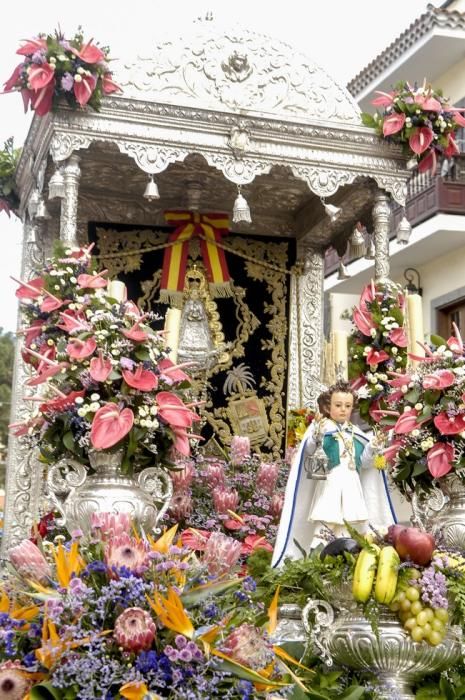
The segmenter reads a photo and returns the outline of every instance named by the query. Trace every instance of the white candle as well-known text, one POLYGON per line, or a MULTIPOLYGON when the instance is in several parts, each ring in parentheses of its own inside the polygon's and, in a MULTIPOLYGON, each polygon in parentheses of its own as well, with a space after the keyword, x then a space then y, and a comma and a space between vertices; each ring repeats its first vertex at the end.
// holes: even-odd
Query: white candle
MULTIPOLYGON (((425 357, 425 351, 416 341, 424 342, 424 334, 423 319, 422 300, 421 296, 417 294, 407 294, 407 318, 408 340, 408 352, 421 357, 425 357)), ((419 363, 414 360, 409 360, 410 365, 414 367, 419 363)))
POLYGON ((118 280, 111 280, 107 286, 107 294, 112 298, 120 302, 127 301, 127 292, 126 287, 124 283, 118 280))
POLYGON ((333 354, 336 371, 338 378, 347 380, 348 374, 348 359, 347 336, 347 332, 342 330, 335 330, 332 334, 333 354))
POLYGON ((169 308, 166 313, 164 330, 166 331, 166 344, 170 349, 169 359, 176 364, 181 320, 181 310, 176 308, 169 308))

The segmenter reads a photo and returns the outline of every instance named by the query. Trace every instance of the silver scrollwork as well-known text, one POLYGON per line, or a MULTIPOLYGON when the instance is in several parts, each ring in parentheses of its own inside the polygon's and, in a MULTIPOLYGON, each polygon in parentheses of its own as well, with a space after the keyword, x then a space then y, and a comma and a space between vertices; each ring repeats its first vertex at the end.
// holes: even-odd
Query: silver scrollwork
MULTIPOLYGON (((140 472, 137 478, 137 482, 141 488, 147 493, 151 495, 155 502, 161 506, 158 511, 156 522, 159 522, 168 508, 173 494, 173 484, 171 479, 168 474, 158 467, 149 467, 140 472)), ((161 527, 154 527, 154 531, 157 533, 161 532, 161 527)))
POLYGON ((302 619, 305 630, 310 638, 315 649, 322 660, 329 666, 333 665, 333 660, 329 651, 329 645, 331 626, 334 624, 335 612, 331 605, 325 601, 319 600, 309 599, 302 612, 302 619), (310 617, 314 619, 310 623, 310 617))
POLYGON ((62 517, 56 523, 61 527, 65 527, 67 523, 66 508, 66 500, 74 497, 77 488, 84 484, 87 476, 87 470, 84 465, 72 459, 63 459, 58 462, 49 468, 47 479, 47 495, 48 497, 62 517))

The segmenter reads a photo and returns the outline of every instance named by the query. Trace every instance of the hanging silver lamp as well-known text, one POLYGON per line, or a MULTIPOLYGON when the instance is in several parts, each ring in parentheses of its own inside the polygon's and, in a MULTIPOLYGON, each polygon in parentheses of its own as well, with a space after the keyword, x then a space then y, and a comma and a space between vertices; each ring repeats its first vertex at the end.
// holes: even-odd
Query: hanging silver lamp
POLYGON ((342 211, 341 208, 331 204, 326 204, 324 198, 320 198, 323 205, 325 212, 332 222, 335 222, 339 217, 342 211))
POLYGON ((344 280, 350 278, 351 276, 348 271, 346 266, 344 264, 342 258, 339 258, 339 264, 337 278, 339 280, 344 280))
POLYGON ((240 184, 238 187, 238 194, 234 203, 232 215, 232 222, 237 223, 243 222, 248 223, 252 223, 251 214, 249 206, 246 200, 242 194, 240 184))
POLYGON ((154 180, 153 175, 149 175, 149 181, 146 186, 143 196, 145 198, 149 201, 153 201, 161 198, 160 196, 157 184, 154 180))
POLYGON ((366 244, 364 235, 358 223, 354 228, 352 233, 349 239, 349 256, 352 258, 358 258, 364 256, 366 252, 366 244))
POLYGON ((63 174, 61 169, 57 168, 50 179, 48 185, 48 199, 50 200, 56 198, 63 198, 65 195, 65 182, 63 174))
POLYGON ((409 241, 412 230, 412 228, 410 223, 404 213, 404 215, 398 225, 396 232, 396 239, 399 244, 406 245, 409 241))
POLYGON ((365 255, 365 259, 370 260, 374 260, 375 258, 375 246, 374 242, 373 237, 372 235, 368 234, 368 242, 365 255))
POLYGON ((51 216, 42 197, 40 197, 36 211, 35 216, 36 221, 43 221, 50 220, 51 216))

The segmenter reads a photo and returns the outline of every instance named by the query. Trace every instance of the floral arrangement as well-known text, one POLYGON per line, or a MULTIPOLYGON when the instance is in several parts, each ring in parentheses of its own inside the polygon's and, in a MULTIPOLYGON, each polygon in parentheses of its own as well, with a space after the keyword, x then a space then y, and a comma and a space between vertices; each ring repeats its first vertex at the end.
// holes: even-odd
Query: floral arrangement
POLYGON ((300 408, 292 409, 288 412, 287 425, 287 447, 293 448, 297 447, 303 438, 307 428, 312 422, 314 418, 314 412, 308 408, 300 408))
POLYGON ((389 399, 390 409, 383 412, 381 422, 392 429, 392 440, 385 454, 392 467, 392 477, 402 491, 408 494, 413 488, 429 489, 434 481, 452 473, 463 479, 465 465, 465 352, 459 331, 455 326, 455 335, 446 340, 438 336, 432 336, 432 348, 424 346, 426 357, 414 357, 419 362, 415 369, 390 379, 391 392, 389 399))
POLYGON ((98 111, 100 107, 102 96, 122 90, 114 81, 109 66, 109 47, 100 47, 91 40, 86 43, 80 28, 73 38, 68 41, 60 31, 48 35, 40 34, 35 38, 27 40, 16 52, 24 58, 4 85, 4 92, 20 91, 26 112, 29 106, 38 116, 43 116, 57 106, 60 98, 64 98, 72 108, 83 107, 87 105, 98 111))
POLYGON ((208 458, 199 455, 184 461, 184 469, 170 473, 175 488, 168 513, 168 524, 179 523, 184 530, 182 535, 184 543, 196 550, 203 550, 212 533, 220 532, 232 536, 240 542, 242 556, 247 557, 257 546, 271 551, 284 501, 284 486, 288 471, 282 463, 266 462, 259 456, 250 454, 250 442, 248 438, 236 436, 231 442, 230 459, 208 458))
POLYGON ((16 210, 19 205, 19 198, 16 191, 15 172, 21 149, 15 149, 14 146, 13 136, 4 143, 4 147, 0 152, 0 211, 5 211, 10 217, 10 212, 16 210))
POLYGON ((439 90, 435 90, 425 82, 421 87, 413 86, 406 82, 397 83, 393 91, 388 93, 377 91, 379 96, 372 101, 373 106, 384 108, 382 112, 377 112, 373 115, 362 113, 362 120, 365 125, 376 129, 379 135, 402 146, 406 154, 414 157, 418 164, 418 171, 423 172, 430 170, 435 173, 438 155, 449 158, 459 153, 459 149, 454 138, 457 128, 465 126, 465 119, 460 110, 450 105, 439 90))
POLYGON ((142 699, 205 700, 220 698, 247 700, 289 687, 296 680, 305 688, 295 672, 302 673, 302 667, 284 650, 273 644, 271 635, 276 625, 277 595, 267 611, 251 598, 256 585, 252 577, 237 577, 237 542, 217 532, 210 540, 209 547, 198 557, 193 557, 176 536, 176 527, 169 530, 157 540, 135 531, 126 515, 93 514, 93 531, 86 540, 77 531, 70 542, 39 542, 39 547, 27 539, 10 550, 11 571, 2 584, 0 603, 0 694, 5 698, 51 698, 55 700, 142 699))
POLYGON ((359 411, 362 418, 372 425, 380 420, 379 408, 387 408, 387 398, 391 390, 389 376, 396 375, 405 369, 407 361, 407 348, 408 342, 404 327, 404 313, 405 299, 400 287, 392 282, 380 284, 372 282, 363 289, 358 306, 353 309, 352 318, 354 329, 348 339, 348 375, 353 387, 357 391, 359 411))
POLYGON ((56 255, 45 265, 43 276, 20 283, 16 294, 22 306, 23 329, 19 332, 24 336, 22 355, 32 374, 25 384, 38 388, 39 394, 29 399, 35 407, 27 422, 11 425, 13 432, 39 447, 42 461, 53 464, 63 457, 71 457, 87 465, 89 450, 124 450, 123 471, 128 473, 142 469, 157 460, 167 465, 175 454, 190 455, 190 429, 198 417, 185 402, 189 377, 168 359, 163 333, 153 331, 149 324, 157 318, 151 313, 142 313, 132 301, 120 301, 114 297, 114 282, 109 287, 105 271, 95 272, 90 247, 79 249, 57 249, 56 255))

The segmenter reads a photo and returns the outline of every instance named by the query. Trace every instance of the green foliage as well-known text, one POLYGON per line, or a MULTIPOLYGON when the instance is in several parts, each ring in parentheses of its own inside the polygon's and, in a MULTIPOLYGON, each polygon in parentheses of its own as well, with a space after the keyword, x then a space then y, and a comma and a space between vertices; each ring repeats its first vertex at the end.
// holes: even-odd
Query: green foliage
MULTIPOLYGON (((0 443, 6 448, 8 440, 8 426, 10 419, 13 364, 14 356, 14 337, 10 332, 4 332, 0 327, 0 443)), ((0 453, 4 457, 4 449, 0 447, 0 453)))
POLYGON ((19 198, 16 190, 15 173, 16 168, 21 152, 21 148, 15 149, 14 146, 13 136, 5 141, 3 149, 0 152, 0 199, 7 205, 9 209, 15 210, 19 204, 19 198))

